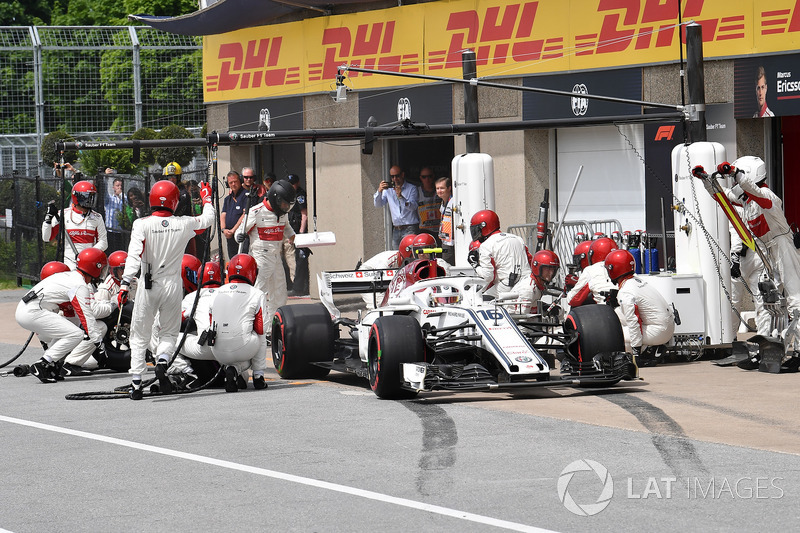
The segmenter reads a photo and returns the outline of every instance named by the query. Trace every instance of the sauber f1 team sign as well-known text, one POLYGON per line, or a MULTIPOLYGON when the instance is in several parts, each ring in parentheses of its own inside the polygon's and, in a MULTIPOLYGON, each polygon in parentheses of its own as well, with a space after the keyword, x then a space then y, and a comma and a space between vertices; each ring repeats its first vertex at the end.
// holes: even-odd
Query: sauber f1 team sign
MULTIPOLYGON (((332 91, 338 67, 344 64, 400 72, 461 77, 461 50, 476 50, 479 76, 510 76, 672 62, 679 60, 678 0, 547 0, 510 2, 459 0, 448 2, 433 2, 339 16, 322 17, 284 24, 257 27, 204 38, 204 101, 215 102, 332 91)), ((681 19, 702 24, 705 58, 767 54, 800 48, 800 0, 681 0, 681 19)), ((417 80, 349 72, 348 82, 355 90, 421 83, 417 80)))

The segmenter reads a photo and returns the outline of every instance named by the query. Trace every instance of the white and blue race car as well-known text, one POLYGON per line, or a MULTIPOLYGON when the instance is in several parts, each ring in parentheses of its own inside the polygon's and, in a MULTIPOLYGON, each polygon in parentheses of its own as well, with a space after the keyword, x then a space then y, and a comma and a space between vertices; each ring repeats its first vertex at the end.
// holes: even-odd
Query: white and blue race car
POLYGON ((379 398, 396 399, 414 397, 419 391, 487 391, 534 387, 601 387, 636 378, 637 370, 625 348, 621 326, 612 309, 604 305, 585 306, 572 310, 562 324, 533 315, 517 315, 512 312, 519 303, 514 295, 504 295, 485 302, 486 281, 474 276, 444 276, 444 271, 434 260, 415 260, 398 271, 388 270, 326 272, 320 275, 320 304, 283 305, 274 315, 271 336, 273 362, 280 376, 288 379, 325 377, 332 370, 354 373, 369 380, 371 388, 379 398), (334 293, 360 293, 370 289, 377 292, 387 289, 377 307, 355 320, 343 317, 332 301, 334 293), (561 361, 560 372, 554 375, 552 366, 557 358, 561 361))

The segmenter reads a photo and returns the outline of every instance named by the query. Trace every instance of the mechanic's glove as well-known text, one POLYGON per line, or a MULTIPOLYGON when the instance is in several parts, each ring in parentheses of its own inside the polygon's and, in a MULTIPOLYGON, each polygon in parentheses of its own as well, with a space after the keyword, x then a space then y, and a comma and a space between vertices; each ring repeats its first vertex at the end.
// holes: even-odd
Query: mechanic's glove
POLYGON ((472 250, 468 252, 468 262, 473 268, 477 268, 479 264, 479 251, 477 250, 472 250))
POLYGON ((702 165, 698 165, 694 167, 693 167, 691 171, 693 176, 698 178, 701 179, 705 178, 707 175, 705 172, 704 168, 702 165))
POLYGON ((47 203, 47 212, 44 219, 46 223, 51 224, 53 217, 57 217, 58 211, 58 207, 57 209, 54 199, 47 203))
POLYGON ((738 254, 732 252, 732 265, 730 270, 731 278, 735 279, 741 277, 741 272, 739 258, 738 254))
POLYGON ((638 347, 632 347, 631 350, 632 355, 639 357, 641 354, 641 346, 636 346, 638 347))
POLYGON ((736 169, 727 161, 717 165, 717 172, 721 174, 726 175, 731 174, 736 169))
POLYGON ((119 307, 123 306, 127 303, 129 295, 129 289, 130 287, 128 283, 123 282, 120 286, 120 290, 118 294, 117 302, 119 307))
POLYGON ((570 274, 565 277, 565 292, 567 292, 574 288, 578 281, 578 276, 575 274, 570 274))
POLYGON ((200 182, 199 187, 200 191, 199 191, 201 199, 203 204, 210 204, 212 201, 212 194, 213 194, 211 186, 208 182, 200 182))
POLYGON ((241 243, 244 242, 245 238, 245 234, 243 233, 236 233, 235 236, 235 240, 237 243, 241 243))
POLYGON ((617 297, 618 293, 618 289, 610 289, 605 296, 606 298, 605 303, 613 308, 615 308, 619 306, 618 298, 617 297))

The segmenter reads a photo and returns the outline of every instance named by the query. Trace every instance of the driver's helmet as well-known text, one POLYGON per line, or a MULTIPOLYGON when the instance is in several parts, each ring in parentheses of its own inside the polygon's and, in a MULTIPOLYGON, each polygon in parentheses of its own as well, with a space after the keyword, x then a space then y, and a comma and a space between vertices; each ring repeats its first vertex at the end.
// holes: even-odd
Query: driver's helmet
POLYGON ((461 300, 461 296, 460 292, 457 288, 449 286, 442 286, 436 285, 431 288, 430 301, 432 307, 435 307, 439 305, 450 305, 459 303, 461 300))

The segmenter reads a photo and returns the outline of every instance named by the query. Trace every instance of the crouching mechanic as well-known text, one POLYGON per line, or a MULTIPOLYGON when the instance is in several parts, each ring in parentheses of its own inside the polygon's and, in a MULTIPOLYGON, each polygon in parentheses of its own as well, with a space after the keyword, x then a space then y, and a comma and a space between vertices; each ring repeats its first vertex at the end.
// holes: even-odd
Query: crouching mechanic
MULTIPOLYGON (((96 320, 96 325, 100 339, 105 338, 109 328, 115 326, 120 315, 113 313, 118 310, 117 297, 128 253, 120 250, 113 253, 108 258, 108 274, 94 293, 91 303, 91 308, 96 320)), ((97 346, 89 340, 84 339, 67 357, 61 371, 63 375, 84 375, 101 366, 106 362, 107 355, 103 343, 97 346)), ((136 280, 133 280, 131 287, 131 300, 135 294, 136 280)))
POLYGON ((259 268, 254 258, 246 254, 236 254, 227 265, 227 277, 228 283, 219 289, 211 305, 210 321, 215 332, 214 344, 211 349, 215 359, 225 367, 225 392, 235 392, 246 387, 246 382, 241 374, 250 368, 252 372, 254 389, 267 389, 267 384, 264 375, 267 366, 266 351, 265 318, 273 316, 266 314, 264 293, 253 286, 257 278, 259 268))
POLYGON ((505 292, 515 292, 524 303, 519 311, 523 314, 530 312, 533 295, 533 286, 530 263, 532 258, 522 238, 516 235, 501 232, 499 218, 493 210, 480 210, 471 217, 470 228, 472 239, 481 243, 476 254, 471 252, 468 257, 478 276, 488 282, 486 290, 494 292, 496 297, 505 292))
POLYGON ((215 360, 208 337, 211 330, 210 316, 212 303, 222 283, 222 273, 219 263, 213 262, 206 262, 201 268, 199 279, 200 287, 197 291, 187 294, 182 300, 182 331, 185 331, 186 337, 178 354, 169 369, 170 376, 177 389, 188 389, 200 385, 198 375, 193 367, 190 359, 200 361, 211 361, 215 360))
POLYGON ((146 370, 146 354, 156 314, 160 323, 159 342, 156 353, 156 372, 162 392, 171 390, 171 383, 167 375, 168 363, 175 347, 180 328, 182 292, 181 263, 186 245, 195 235, 211 226, 216 216, 212 201, 212 189, 208 183, 200 183, 200 195, 204 206, 200 216, 174 216, 180 194, 176 184, 163 179, 152 186, 149 199, 152 215, 135 220, 132 228, 128 256, 118 297, 118 305, 124 305, 128 298, 131 283, 137 272, 141 271, 136 300, 134 304, 130 334, 132 387, 131 400, 142 400, 142 375, 146 370))
MULTIPOLYGON (((532 302, 539 302, 546 291, 554 279, 560 267, 560 261, 556 253, 550 250, 544 249, 534 253, 531 263, 532 277, 533 281, 532 294, 532 302)), ((551 311, 559 312, 560 308, 558 305, 553 305, 551 311)))
POLYGON ((89 248, 80 252, 77 257, 75 271, 63 271, 54 273, 38 283, 22 299, 17 307, 15 317, 20 326, 37 334, 42 342, 48 346, 42 358, 31 365, 31 373, 44 383, 52 383, 62 378, 56 366, 87 337, 96 347, 102 342, 91 307, 92 290, 89 285, 99 283, 105 275, 107 267, 107 259, 103 251, 96 248, 89 248), (78 325, 58 313, 63 304, 69 304, 79 321, 78 325))
POLYGON ((295 190, 287 180, 276 181, 270 188, 265 200, 248 211, 235 233, 236 242, 243 242, 249 235, 250 253, 257 263, 258 275, 255 286, 265 294, 269 322, 277 308, 287 303, 287 287, 283 265, 281 258, 282 243, 284 239, 294 240, 295 233, 288 221, 287 214, 295 202, 295 190))
POLYGON ((669 305, 656 289, 634 275, 635 269, 635 261, 631 253, 626 250, 614 250, 605 257, 605 264, 610 280, 620 288, 617 297, 624 321, 623 328, 627 328, 630 339, 631 349, 638 366, 646 366, 657 361, 657 357, 663 355, 662 346, 670 341, 674 332, 674 317, 669 305), (643 350, 648 347, 654 347, 644 354, 643 350))
POLYGON ((590 243, 586 257, 588 264, 583 267, 576 283, 566 296, 566 301, 571 308, 590 303, 605 303, 607 293, 614 288, 614 284, 610 281, 604 262, 608 254, 617 249, 616 241, 607 237, 602 237, 593 241, 583 241, 590 243))

